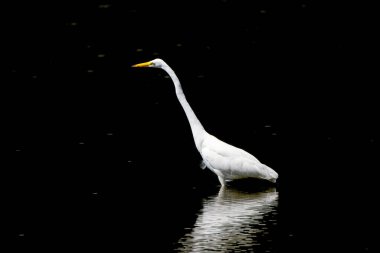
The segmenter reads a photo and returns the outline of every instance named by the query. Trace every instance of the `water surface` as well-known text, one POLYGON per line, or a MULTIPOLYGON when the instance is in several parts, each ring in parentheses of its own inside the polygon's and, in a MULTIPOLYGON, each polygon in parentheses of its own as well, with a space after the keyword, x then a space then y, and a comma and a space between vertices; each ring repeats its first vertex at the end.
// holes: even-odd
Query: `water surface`
POLYGON ((187 231, 179 240, 176 246, 176 252, 208 252, 212 251, 225 252, 272 252, 278 216, 277 210, 278 204, 278 192, 273 188, 258 192, 246 192, 231 188, 222 187, 218 194, 203 198, 203 207, 197 215, 197 218, 193 227, 187 229, 187 231))

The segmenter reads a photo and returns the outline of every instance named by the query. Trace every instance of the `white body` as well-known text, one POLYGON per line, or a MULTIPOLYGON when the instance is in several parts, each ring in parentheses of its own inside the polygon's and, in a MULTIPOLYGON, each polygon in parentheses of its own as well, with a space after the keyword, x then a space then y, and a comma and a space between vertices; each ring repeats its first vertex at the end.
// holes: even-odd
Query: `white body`
POLYGON ((255 178, 268 180, 275 183, 278 175, 273 169, 261 163, 257 158, 245 151, 228 144, 205 132, 204 135, 204 140, 202 143, 199 151, 206 166, 217 175, 222 185, 227 181, 246 178, 255 178))
POLYGON ((156 59, 150 62, 134 65, 134 67, 151 67, 160 68, 166 71, 172 79, 175 86, 177 97, 183 108, 189 121, 196 146, 203 159, 201 166, 203 168, 208 168, 216 174, 223 187, 226 181, 247 178, 256 178, 276 182, 278 175, 273 169, 263 164, 257 159, 254 156, 243 150, 226 143, 207 133, 191 108, 185 97, 179 80, 173 70, 161 59, 156 59))

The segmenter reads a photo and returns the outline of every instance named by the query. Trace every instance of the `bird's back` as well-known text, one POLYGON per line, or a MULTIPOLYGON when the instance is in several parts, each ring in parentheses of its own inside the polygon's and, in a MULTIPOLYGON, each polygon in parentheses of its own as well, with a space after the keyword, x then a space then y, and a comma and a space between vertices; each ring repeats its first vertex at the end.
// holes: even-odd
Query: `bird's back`
POLYGON ((242 149, 236 147, 220 140, 214 136, 207 133, 205 133, 205 135, 204 140, 202 144, 202 148, 209 148, 221 155, 220 156, 233 158, 234 157, 242 157, 250 160, 254 162, 260 163, 260 161, 255 157, 246 151, 242 149))

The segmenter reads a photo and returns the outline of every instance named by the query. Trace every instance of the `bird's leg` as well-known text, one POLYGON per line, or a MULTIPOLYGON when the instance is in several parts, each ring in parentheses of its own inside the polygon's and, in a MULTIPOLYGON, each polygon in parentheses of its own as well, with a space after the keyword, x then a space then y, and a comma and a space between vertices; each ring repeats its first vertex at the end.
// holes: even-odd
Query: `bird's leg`
POLYGON ((215 169, 213 169, 213 171, 218 177, 220 184, 221 182, 222 187, 226 186, 225 185, 225 180, 223 174, 219 171, 215 169))
POLYGON ((220 182, 222 187, 225 187, 225 183, 226 185, 224 178, 218 175, 219 182, 220 182))

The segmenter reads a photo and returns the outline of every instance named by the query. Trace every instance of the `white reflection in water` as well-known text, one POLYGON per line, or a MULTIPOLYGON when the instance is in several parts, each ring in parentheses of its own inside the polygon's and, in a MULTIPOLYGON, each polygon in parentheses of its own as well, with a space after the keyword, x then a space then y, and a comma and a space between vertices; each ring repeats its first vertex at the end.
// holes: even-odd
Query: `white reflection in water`
POLYGON ((222 187, 217 195, 205 199, 199 214, 192 230, 185 234, 179 241, 177 250, 181 252, 201 252, 218 251, 227 252, 251 249, 259 244, 263 237, 268 238, 271 232, 269 228, 273 226, 277 219, 276 210, 278 203, 278 194, 274 188, 266 191, 251 193, 242 192, 235 189, 222 187), (276 218, 266 219, 262 218, 269 213, 276 218), (261 234, 260 239, 257 238, 261 234))

